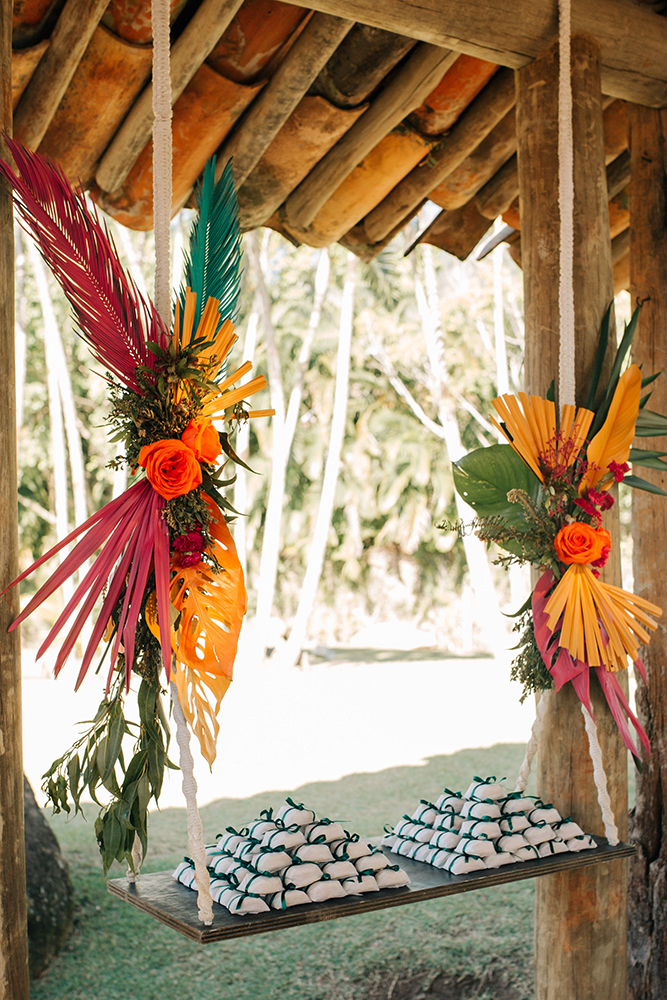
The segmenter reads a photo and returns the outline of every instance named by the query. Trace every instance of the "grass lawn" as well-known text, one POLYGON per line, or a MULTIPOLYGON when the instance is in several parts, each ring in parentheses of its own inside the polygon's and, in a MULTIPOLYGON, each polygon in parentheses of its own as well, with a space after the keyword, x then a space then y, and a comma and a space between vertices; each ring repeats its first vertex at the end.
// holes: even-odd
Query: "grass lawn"
MULTIPOLYGON (((199 946, 106 893, 92 827, 93 805, 86 810, 89 822, 51 818, 77 892, 78 910, 74 930, 59 957, 30 989, 33 1000, 309 1000, 410 1000, 419 997, 448 1000, 527 1000, 532 996, 533 881, 526 882, 235 941, 199 946)), ((435 798, 445 786, 464 789, 474 775, 507 776, 511 785, 523 760, 524 746, 507 744, 431 758, 424 766, 395 768, 372 774, 353 774, 335 782, 315 783, 284 792, 271 792, 244 799, 218 800, 201 810, 206 840, 230 825, 242 825, 268 806, 279 806, 287 793, 365 836, 376 835, 415 807, 420 797, 435 798)), ((151 814, 146 872, 173 868, 187 851, 186 817, 184 808, 151 814)))

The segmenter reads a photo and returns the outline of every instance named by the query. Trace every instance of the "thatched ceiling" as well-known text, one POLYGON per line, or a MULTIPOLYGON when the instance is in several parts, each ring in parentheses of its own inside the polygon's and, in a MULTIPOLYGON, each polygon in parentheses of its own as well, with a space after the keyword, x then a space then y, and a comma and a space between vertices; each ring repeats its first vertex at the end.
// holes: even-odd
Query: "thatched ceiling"
MULTIPOLYGON (((442 0, 421 0, 422 24, 411 0, 312 0, 318 9, 270 0, 172 0, 172 56, 174 160, 173 210, 187 204, 207 158, 217 152, 221 165, 233 154, 243 229, 272 226, 294 242, 320 247, 337 241, 369 260, 430 201, 444 210, 422 237, 464 259, 499 216, 519 231, 513 68, 533 58, 532 49, 550 43, 554 26, 550 0, 535 0, 528 6, 520 40, 484 21, 485 9, 494 3, 451 0, 443 14, 442 0), (383 10, 393 31, 376 25, 383 10), (465 23, 466 10, 477 14, 475 24, 465 23)), ((130 229, 152 229, 151 103, 151 0, 18 0, 15 4, 12 66, 16 137, 59 162, 70 180, 80 180, 103 210, 130 229)), ((653 104, 667 101, 667 87, 650 46, 640 69, 624 75, 622 60, 634 58, 621 44, 607 55, 602 31, 603 86, 607 92, 605 126, 612 236, 618 277, 627 270, 629 163, 624 105, 619 95, 653 104)), ((588 0, 589 7, 616 5, 618 11, 638 13, 641 31, 667 41, 665 18, 622 0, 588 0)))

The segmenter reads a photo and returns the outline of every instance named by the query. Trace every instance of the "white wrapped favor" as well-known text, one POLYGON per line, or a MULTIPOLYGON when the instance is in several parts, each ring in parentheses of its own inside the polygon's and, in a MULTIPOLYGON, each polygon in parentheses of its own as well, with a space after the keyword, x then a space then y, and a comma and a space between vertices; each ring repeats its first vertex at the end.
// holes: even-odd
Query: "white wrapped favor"
POLYGON ((340 879, 348 877, 356 877, 358 873, 354 864, 348 860, 341 860, 332 862, 323 866, 323 871, 332 879, 340 879))
POLYGON ((555 839, 540 844, 538 850, 540 857, 546 857, 557 854, 569 852, 567 845, 563 840, 555 839))
POLYGON ((288 888, 303 888, 321 879, 322 871, 316 863, 307 863, 295 864, 290 865, 282 874, 284 885, 288 888))
POLYGON ((304 827, 315 822, 316 818, 315 812, 302 804, 293 802, 290 798, 286 804, 280 808, 275 819, 281 821, 286 827, 295 824, 300 827, 304 827))
POLYGON ((342 884, 345 890, 346 894, 351 895, 361 894, 372 891, 377 891, 379 887, 376 878, 370 875, 361 875, 354 878, 348 878, 343 880, 342 884))
POLYGON ((455 850, 458 854, 475 857, 485 857, 495 853, 496 849, 494 843, 489 840, 462 837, 455 850))
POLYGON ((442 866, 443 869, 455 875, 463 874, 478 870, 482 870, 486 868, 485 862, 482 858, 470 856, 465 856, 461 854, 452 853, 442 866))
POLYGON ((484 802, 472 800, 468 800, 463 803, 460 815, 463 819, 471 818, 489 820, 499 820, 501 816, 501 810, 499 805, 495 802, 484 802))
POLYGON ((465 800, 471 800, 487 802, 490 800, 494 802, 505 799, 507 795, 507 789, 500 784, 496 782, 494 778, 482 779, 475 778, 464 794, 465 800))
POLYGON ((313 862, 319 864, 324 864, 333 861, 333 855, 328 844, 304 844, 294 850, 293 857, 301 861, 313 862))
POLYGON ((348 895, 340 881, 332 879, 328 880, 324 880, 311 884, 306 891, 311 902, 323 902, 329 899, 346 897, 348 895))
POLYGON ((509 852, 499 852, 488 856, 484 859, 487 868, 491 869, 495 869, 508 864, 512 864, 517 862, 517 857, 509 852))
POLYGON ((442 831, 434 830, 431 839, 431 845, 437 848, 451 850, 456 848, 461 838, 461 834, 451 831, 442 831))
POLYGON ((271 908, 279 910, 283 910, 294 906, 306 904, 311 902, 307 893, 299 889, 288 889, 277 893, 269 899, 271 908))
POLYGON ((380 871, 376 872, 375 878, 379 889, 392 888, 410 884, 410 880, 406 872, 398 866, 390 866, 380 871))
POLYGON ((242 891, 258 895, 269 895, 282 890, 283 886, 282 879, 277 875, 271 875, 247 871, 239 883, 238 888, 242 891))
POLYGON ((291 828, 281 829, 279 828, 274 831, 268 832, 264 835, 261 843, 261 847, 282 848, 289 850, 300 846, 306 842, 306 838, 303 832, 294 824, 291 828))
POLYGON ((549 825, 545 824, 540 826, 532 826, 527 828, 523 831, 523 835, 530 845, 536 846, 553 839, 558 835, 549 825))
POLYGON ((362 873, 375 872, 385 868, 390 864, 383 852, 375 851, 370 854, 358 859, 354 862, 357 872, 362 873))
POLYGON ((345 838, 345 832, 339 823, 331 821, 327 822, 321 820, 305 827, 304 832, 306 840, 310 843, 321 841, 327 843, 338 841, 345 838))

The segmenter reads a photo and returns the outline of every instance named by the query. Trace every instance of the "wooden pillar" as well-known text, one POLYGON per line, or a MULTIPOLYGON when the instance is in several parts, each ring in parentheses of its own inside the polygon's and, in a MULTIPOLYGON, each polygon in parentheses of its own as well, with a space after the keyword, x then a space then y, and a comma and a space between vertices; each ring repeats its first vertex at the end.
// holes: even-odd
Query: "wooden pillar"
MULTIPOLYGON (((18 592, 14 590, 0 598, 0 1000, 29 1000, 23 798, 20 647, 18 632, 7 635, 7 628, 18 612, 18 592)), ((0 592, 18 573, 17 476, 14 339, 14 253, 12 204, 10 192, 4 182, 0 182, 0 363, 2 370, 0 381, 0 561, 0 592)), ((1 132, 12 128, 11 65, 12 0, 0 0, 0 154, 6 158, 7 150, 2 141, 1 132)))
MULTIPOLYGON (((555 47, 517 73, 517 121, 526 333, 526 387, 529 392, 544 395, 552 379, 558 379, 558 290, 559 232, 557 128, 558 51, 555 47)), ((536 1000, 623 1000, 626 996, 626 901, 627 865, 622 861, 536 880, 536 1000)), ((572 49, 575 210, 574 269, 576 325, 576 375, 578 403, 585 399, 602 317, 613 295, 612 266, 607 203, 599 64, 596 45, 588 38, 574 37, 572 49)), ((569 684, 552 697, 538 751, 537 781, 539 795, 573 817, 588 832, 604 835, 579 700, 569 684)), ((621 839, 627 837, 627 776, 626 753, 596 680, 591 678, 592 698, 612 801, 621 839)), ((618 551, 610 575, 618 576, 618 551)))
MULTIPOLYGON (((629 996, 634 1000, 664 1000, 667 996, 667 636, 664 615, 644 654, 648 683, 645 689, 640 681, 637 691, 638 714, 651 740, 652 752, 637 779, 636 807, 631 818, 631 835, 638 852, 630 864, 629 909, 629 996)), ((632 356, 646 374, 667 368, 667 112, 627 105, 632 175, 630 252, 630 273, 632 298, 643 303, 632 356)), ((635 490, 632 499, 634 590, 667 610, 667 578, 664 571, 664 547, 667 536, 667 499, 635 490)), ((667 373, 655 382, 649 408, 667 414, 667 373)), ((637 473, 667 490, 667 476, 641 467, 637 473)), ((665 438, 639 439, 639 447, 665 451, 665 438)))

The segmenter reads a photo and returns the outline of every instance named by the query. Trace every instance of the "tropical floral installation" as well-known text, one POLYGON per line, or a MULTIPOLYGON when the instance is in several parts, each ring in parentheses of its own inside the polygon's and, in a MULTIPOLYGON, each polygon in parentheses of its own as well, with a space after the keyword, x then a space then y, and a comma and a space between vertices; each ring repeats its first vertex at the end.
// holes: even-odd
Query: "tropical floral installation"
POLYGON ((88 629, 76 687, 80 685, 102 644, 96 671, 106 670, 105 696, 89 729, 46 773, 43 789, 56 811, 80 811, 80 798, 86 791, 101 808, 95 826, 106 872, 115 859, 131 863, 136 836, 147 851, 147 803, 159 798, 165 767, 175 767, 168 758, 169 728, 162 699, 170 682, 174 682, 183 712, 209 764, 215 759, 219 708, 230 682, 246 600, 243 573, 225 517, 235 513, 223 493, 235 480, 227 471, 228 461, 238 463, 229 435, 244 420, 273 413, 269 410, 247 410, 245 399, 267 386, 262 375, 237 388, 235 384, 252 368, 249 362, 230 373, 227 360, 236 338, 233 322, 239 295, 241 251, 235 191, 230 165, 215 185, 213 161, 208 163, 197 196, 198 214, 192 227, 182 286, 174 304, 172 330, 167 330, 151 301, 144 298, 124 270, 107 229, 81 190, 74 190, 56 165, 7 138, 16 169, 0 160, 0 172, 12 187, 18 215, 71 303, 79 332, 102 367, 111 400, 109 420, 113 440, 125 450, 120 462, 128 464, 133 484, 45 554, 9 586, 15 586, 61 552, 61 560, 12 625, 14 629, 77 572, 76 588, 39 649, 40 657, 68 626, 55 662, 56 676, 88 629), (139 725, 124 717, 124 699, 133 673, 138 677, 139 725), (129 760, 122 749, 125 735, 134 741, 129 760), (219 432, 213 421, 223 421, 228 429, 219 432))
POLYGON ((591 715, 590 668, 594 669, 623 740, 639 766, 639 754, 628 727, 631 722, 648 753, 649 741, 629 705, 615 674, 628 666, 628 656, 645 682, 647 676, 638 651, 655 628, 662 609, 646 600, 599 579, 612 547, 610 532, 602 525, 602 515, 615 504, 613 488, 617 483, 666 495, 662 489, 630 473, 630 463, 666 471, 665 453, 630 447, 635 437, 667 434, 667 418, 645 408, 651 393, 641 393, 658 375, 644 377, 636 363, 625 367, 640 313, 636 308, 616 352, 608 384, 598 392, 609 339, 610 309, 604 319, 585 407, 563 406, 558 419, 552 384, 546 398, 524 394, 502 396, 492 401, 498 416, 490 419, 508 443, 475 450, 454 464, 455 489, 478 514, 472 528, 480 538, 505 550, 496 562, 504 566, 528 563, 542 570, 531 596, 517 614, 516 629, 521 635, 511 677, 523 683, 523 699, 531 692, 560 688, 569 681, 591 715))

